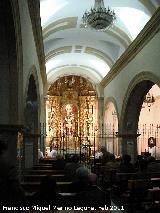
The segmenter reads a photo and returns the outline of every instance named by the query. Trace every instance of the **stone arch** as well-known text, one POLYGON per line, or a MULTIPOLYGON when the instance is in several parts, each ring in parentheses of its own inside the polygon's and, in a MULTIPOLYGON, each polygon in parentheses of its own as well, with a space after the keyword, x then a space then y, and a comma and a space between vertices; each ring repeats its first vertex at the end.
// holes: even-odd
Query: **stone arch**
POLYGON ((144 98, 144 97, 150 89, 154 84, 159 84, 159 80, 158 77, 153 74, 149 72, 142 72, 134 77, 130 83, 124 99, 122 108, 118 135, 121 139, 122 153, 123 154, 127 153, 131 155, 134 162, 134 160, 137 154, 137 139, 138 135, 137 134, 138 122, 141 108, 144 98))
POLYGON ((104 110, 106 110, 107 106, 110 102, 112 102, 115 108, 116 114, 117 112, 118 124, 119 122, 119 114, 116 100, 112 97, 108 97, 105 101, 105 106, 104 110))
POLYGON ((121 150, 120 152, 118 137, 117 139, 116 135, 118 131, 119 118, 118 109, 116 101, 113 97, 108 97, 105 102, 104 113, 104 138, 108 138, 104 140, 108 143, 106 144, 105 142, 105 147, 107 144, 107 147, 106 147, 109 152, 113 153, 118 156, 121 154, 121 150))
POLYGON ((39 128, 39 91, 37 85, 38 85, 38 81, 35 78, 36 70, 34 69, 32 69, 29 76, 27 83, 26 93, 25 98, 25 102, 24 107, 25 105, 24 114, 25 122, 24 120, 25 128, 25 149, 24 147, 25 153, 25 163, 25 167, 28 168, 34 166, 32 165, 37 163, 38 157, 37 155, 39 136, 38 132, 39 128))
POLYGON ((86 74, 80 73, 82 74, 71 72, 70 73, 68 69, 66 73, 68 74, 61 74, 61 75, 59 74, 57 78, 56 78, 51 82, 47 85, 47 91, 49 90, 50 86, 56 82, 57 80, 66 76, 66 77, 72 75, 76 76, 81 77, 88 80, 90 82, 91 82, 92 85, 96 92, 98 97, 104 97, 103 90, 103 88, 101 84, 97 83, 94 82, 93 79, 86 74))

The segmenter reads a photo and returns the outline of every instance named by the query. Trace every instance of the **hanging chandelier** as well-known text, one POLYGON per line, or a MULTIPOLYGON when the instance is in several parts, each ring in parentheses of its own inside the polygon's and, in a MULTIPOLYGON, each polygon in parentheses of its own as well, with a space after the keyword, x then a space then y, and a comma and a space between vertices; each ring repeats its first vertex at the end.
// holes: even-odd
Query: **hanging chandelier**
POLYGON ((116 18, 115 12, 111 10, 110 11, 109 6, 107 10, 104 5, 104 1, 102 0, 95 0, 94 8, 91 8, 90 11, 86 11, 83 16, 82 19, 82 20, 85 25, 85 27, 89 27, 93 29, 95 29, 99 31, 103 31, 113 24, 116 18))

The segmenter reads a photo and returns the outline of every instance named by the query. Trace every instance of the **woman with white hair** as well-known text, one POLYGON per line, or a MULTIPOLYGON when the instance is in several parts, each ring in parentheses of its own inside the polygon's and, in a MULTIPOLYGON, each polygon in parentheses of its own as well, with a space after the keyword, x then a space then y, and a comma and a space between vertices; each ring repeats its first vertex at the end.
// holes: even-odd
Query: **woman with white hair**
POLYGON ((87 188, 89 184, 89 170, 86 168, 82 166, 78 168, 77 168, 75 176, 75 180, 72 182, 70 191, 73 192, 77 192, 77 193, 87 189, 87 188))

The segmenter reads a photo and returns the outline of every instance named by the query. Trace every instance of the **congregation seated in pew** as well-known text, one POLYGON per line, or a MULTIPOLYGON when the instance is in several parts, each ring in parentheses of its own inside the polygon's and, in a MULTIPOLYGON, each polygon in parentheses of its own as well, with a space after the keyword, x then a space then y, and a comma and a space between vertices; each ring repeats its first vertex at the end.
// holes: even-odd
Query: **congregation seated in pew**
POLYGON ((119 172, 130 173, 135 172, 135 168, 133 164, 131 162, 131 156, 126 154, 122 156, 122 158, 119 168, 119 172))
POLYGON ((26 202, 25 196, 25 192, 21 186, 16 168, 16 166, 12 163, 14 162, 9 161, 8 156, 8 141, 2 136, 4 135, 0 135, 0 178, 0 209, 3 205, 6 206, 19 206, 24 205, 22 204, 26 202))
MULTIPOLYGON (((65 162, 68 167, 64 166, 70 176, 70 179, 67 178, 67 175, 64 175, 64 183, 69 180, 73 183, 66 186, 62 184, 59 188, 59 190, 55 189, 57 193, 63 197, 59 204, 62 205, 67 205, 75 206, 73 205, 82 206, 94 206, 96 207, 101 206, 105 203, 110 206, 110 194, 114 192, 119 200, 123 199, 127 202, 133 198, 130 197, 140 197, 137 202, 142 203, 145 199, 146 195, 148 191, 148 183, 151 180, 145 180, 145 175, 143 180, 139 180, 138 175, 139 175, 137 169, 133 164, 129 163, 125 163, 125 167, 129 166, 129 170, 128 168, 124 170, 124 162, 117 162, 114 157, 114 155, 112 159, 112 155, 110 152, 110 161, 108 157, 106 164, 102 166, 104 168, 106 165, 106 174, 104 175, 110 175, 111 181, 108 186, 102 190, 99 187, 96 181, 99 176, 94 175, 96 174, 91 174, 91 172, 80 164, 78 155, 74 156, 75 155, 69 155, 73 157, 65 162), (120 164, 123 165, 121 172, 120 170, 120 164), (128 196, 126 191, 130 191, 130 195, 128 196), (107 187, 112 190, 107 191, 107 187), (116 185, 116 191, 113 189, 116 185), (123 186, 125 182, 125 187, 123 186), (133 168, 133 170, 130 169, 133 168)), ((56 173, 57 175, 59 170, 55 167, 53 167, 52 170, 56 169, 56 173)), ((39 197, 39 192, 33 200, 35 201, 38 194, 39 197)), ((54 162, 54 166, 59 164, 56 165, 56 159, 54 162)), ((139 167, 139 170, 143 170, 144 169, 139 167)), ((123 161, 125 157, 122 157, 123 161)), ((128 157, 125 159, 131 159, 128 157)), ((43 198, 44 200, 47 198, 43 198)), ((50 201, 52 205, 52 201, 50 201)), ((58 187, 58 181, 57 184, 58 187)))
POLYGON ((66 163, 66 161, 65 161, 63 156, 61 154, 57 154, 56 158, 56 162, 55 162, 52 164, 53 168, 53 169, 60 170, 64 170, 66 163))
POLYGON ((62 207, 66 205, 62 195, 58 193, 58 190, 55 177, 51 176, 52 175, 48 175, 44 177, 43 177, 41 181, 39 191, 34 194, 31 199, 30 202, 31 205, 38 205, 44 207, 42 206, 47 206, 49 205, 53 207, 53 206, 62 207))
POLYGON ((151 157, 148 157, 148 161, 147 170, 148 173, 158 173, 159 172, 160 174, 160 162, 157 162, 155 158, 153 156, 149 156, 151 157))
POLYGON ((97 209, 100 207, 106 206, 104 205, 110 206, 110 197, 107 197, 105 192, 97 185, 97 175, 93 173, 89 173, 91 174, 88 174, 86 182, 87 183, 85 187, 86 188, 80 189, 82 190, 78 192, 76 196, 76 202, 77 206, 93 207, 97 209))
POLYGON ((79 161, 80 160, 78 155, 73 155, 69 158, 67 158, 67 161, 64 168, 64 174, 66 178, 66 180, 71 181, 75 178, 76 173, 76 169, 82 166, 79 161))
POLYGON ((52 158, 56 158, 57 154, 57 150, 53 148, 48 154, 47 156, 52 158))

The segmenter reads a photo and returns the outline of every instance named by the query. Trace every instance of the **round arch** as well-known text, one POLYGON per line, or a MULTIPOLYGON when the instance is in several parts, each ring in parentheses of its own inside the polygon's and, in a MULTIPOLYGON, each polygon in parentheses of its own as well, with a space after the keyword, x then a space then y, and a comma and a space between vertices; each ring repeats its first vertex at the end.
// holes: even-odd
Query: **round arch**
POLYGON ((27 84, 25 92, 25 97, 24 102, 25 102, 24 106, 25 106, 24 112, 25 136, 24 150, 25 154, 25 166, 26 168, 30 168, 35 164, 37 163, 38 157, 38 146, 39 136, 38 132, 39 128, 39 108, 40 102, 39 93, 38 80, 36 77, 37 75, 36 68, 33 66, 30 72, 28 77, 27 84))
POLYGON ((118 139, 116 136, 116 135, 118 131, 118 124, 119 118, 118 109, 116 101, 113 97, 108 97, 105 102, 104 113, 104 130, 105 146, 109 152, 113 153, 114 155, 119 156, 121 151, 120 151, 118 139))
POLYGON ((56 75, 53 77, 56 77, 52 82, 49 82, 48 85, 48 89, 49 89, 51 85, 57 81, 57 80, 66 76, 66 77, 72 75, 79 77, 81 77, 87 79, 90 83, 91 81, 92 85, 96 92, 98 97, 102 97, 104 96, 103 91, 102 85, 98 82, 94 82, 93 77, 91 78, 92 75, 89 76, 87 70, 85 70, 85 74, 81 73, 81 74, 74 72, 73 73, 71 68, 69 71, 68 69, 66 73, 68 74, 63 73, 59 72, 57 76, 57 78, 56 75))
POLYGON ((111 102, 112 102, 115 108, 116 114, 117 114, 118 122, 119 124, 119 115, 116 99, 115 101, 114 97, 108 97, 105 101, 105 106, 104 110, 108 109, 107 108, 107 105, 111 102))
POLYGON ((122 154, 130 154, 133 160, 134 161, 137 154, 137 139, 138 135, 137 133, 139 117, 141 108, 144 98, 144 97, 154 84, 160 85, 159 84, 159 80, 157 76, 149 72, 142 72, 134 77, 130 83, 127 90, 123 103, 120 120, 119 127, 119 131, 118 135, 121 139, 122 154))

